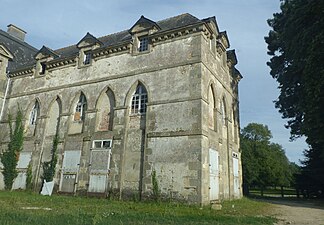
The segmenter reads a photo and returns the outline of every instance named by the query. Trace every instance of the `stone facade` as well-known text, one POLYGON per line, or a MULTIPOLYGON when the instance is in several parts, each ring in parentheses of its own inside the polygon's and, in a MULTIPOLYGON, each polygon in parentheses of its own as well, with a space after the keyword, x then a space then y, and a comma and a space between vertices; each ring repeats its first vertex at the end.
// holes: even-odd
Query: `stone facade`
MULTIPOLYGON (((234 67, 237 62, 234 50, 227 50, 229 43, 226 32, 220 32, 214 17, 200 20, 188 13, 157 22, 142 17, 128 30, 98 38, 88 33, 75 45, 60 49, 54 50, 44 46, 34 52, 33 58, 10 70, 4 69, 10 64, 18 63, 6 42, 0 39, 1 103, 2 108, 0 130, 2 151, 6 150, 8 141, 8 113, 15 114, 18 103, 25 115, 25 141, 19 164, 20 174, 13 188, 24 188, 27 164, 32 164, 33 181, 35 190, 39 191, 42 181, 42 163, 50 160, 53 137, 59 134, 58 159, 54 181, 57 191, 75 194, 82 193, 109 195, 116 194, 120 197, 148 197, 152 195, 152 170, 156 171, 157 179, 162 196, 202 204, 208 204, 212 201, 221 199, 240 198, 242 194, 241 185, 242 181, 241 156, 239 149, 239 116, 238 85, 241 75, 234 67)), ((26 44, 22 39, 15 44, 26 44)), ((4 186, 0 179, 0 188, 4 186)))

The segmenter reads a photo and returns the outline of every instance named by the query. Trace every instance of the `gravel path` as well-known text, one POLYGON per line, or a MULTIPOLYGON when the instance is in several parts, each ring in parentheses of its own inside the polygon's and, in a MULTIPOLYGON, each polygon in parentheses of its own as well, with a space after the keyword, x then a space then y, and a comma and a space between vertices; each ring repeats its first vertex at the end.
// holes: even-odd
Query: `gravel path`
POLYGON ((291 224, 296 225, 324 225, 324 207, 319 206, 313 202, 309 201, 298 201, 276 200, 268 200, 266 201, 274 205, 272 215, 279 219, 278 223, 274 224, 277 225, 291 224))

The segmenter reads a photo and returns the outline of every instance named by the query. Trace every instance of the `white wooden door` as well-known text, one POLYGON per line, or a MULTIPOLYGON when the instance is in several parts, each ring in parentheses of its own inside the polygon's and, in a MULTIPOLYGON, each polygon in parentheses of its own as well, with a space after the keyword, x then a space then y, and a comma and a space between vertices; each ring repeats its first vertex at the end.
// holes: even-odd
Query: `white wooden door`
POLYGON ((27 169, 29 164, 31 160, 32 152, 21 152, 19 158, 17 165, 18 176, 15 179, 12 188, 13 190, 18 189, 26 189, 26 185, 27 169))
POLYGON ((103 149, 101 150, 92 150, 91 153, 90 165, 89 166, 90 176, 88 192, 103 193, 107 192, 108 177, 109 171, 111 150, 109 149, 103 149))
POLYGON ((74 192, 75 190, 75 184, 77 180, 77 177, 79 169, 80 159, 81 155, 81 151, 65 151, 64 154, 63 159, 61 176, 60 189, 61 192, 74 192))
POLYGON ((239 197, 240 193, 240 192, 239 188, 240 190, 239 175, 239 162, 238 158, 234 158, 233 156, 233 173, 234 179, 233 183, 234 181, 233 187, 234 185, 234 195, 235 197, 239 197))
POLYGON ((219 155, 217 151, 213 149, 209 149, 209 159, 210 177, 210 182, 209 186, 210 194, 210 201, 219 199, 219 155))

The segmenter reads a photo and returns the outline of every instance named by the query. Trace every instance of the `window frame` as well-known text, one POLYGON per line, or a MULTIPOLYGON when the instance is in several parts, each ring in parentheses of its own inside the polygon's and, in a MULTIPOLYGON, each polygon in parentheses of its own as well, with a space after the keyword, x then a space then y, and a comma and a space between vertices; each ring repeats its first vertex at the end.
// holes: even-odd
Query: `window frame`
POLYGON ((87 66, 85 65, 90 65, 92 61, 92 56, 91 52, 83 52, 83 63, 82 61, 83 65, 84 65, 87 66))
POLYGON ((44 75, 46 72, 47 67, 46 66, 46 62, 40 62, 39 75, 44 75))
POLYGON ((38 101, 36 101, 30 113, 29 124, 30 125, 35 126, 36 124, 37 119, 39 111, 39 105, 38 101))
POLYGON ((82 93, 81 93, 78 101, 75 108, 75 114, 79 112, 80 114, 79 120, 74 117, 74 121, 84 121, 85 116, 85 112, 87 108, 87 101, 86 96, 82 93))
POLYGON ((149 51, 149 40, 148 35, 142 35, 144 36, 139 36, 138 39, 138 46, 137 51, 141 53, 149 51))
POLYGON ((93 140, 92 145, 92 149, 111 149, 112 147, 112 139, 95 139, 97 140, 93 140), (108 147, 104 147, 104 142, 109 142, 109 146, 108 147), (98 143, 101 142, 100 147, 96 147, 96 143, 98 143))
POLYGON ((146 88, 141 84, 139 85, 138 85, 135 92, 132 96, 131 103, 131 114, 146 114, 148 98, 148 96, 146 88))

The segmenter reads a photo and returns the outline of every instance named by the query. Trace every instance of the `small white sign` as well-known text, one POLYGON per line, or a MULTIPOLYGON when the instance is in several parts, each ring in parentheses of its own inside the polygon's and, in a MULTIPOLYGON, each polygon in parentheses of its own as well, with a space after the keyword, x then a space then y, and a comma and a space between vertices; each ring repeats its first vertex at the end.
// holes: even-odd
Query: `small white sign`
POLYGON ((51 193, 52 195, 54 185, 54 181, 46 182, 46 180, 44 180, 43 189, 42 187, 41 195, 46 195, 51 196, 51 193))

